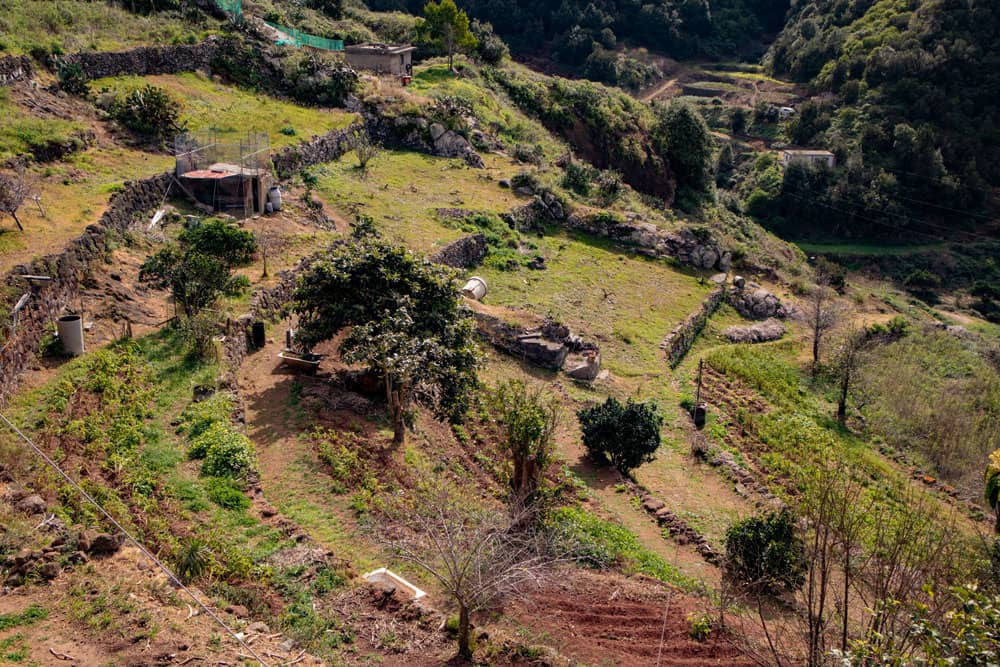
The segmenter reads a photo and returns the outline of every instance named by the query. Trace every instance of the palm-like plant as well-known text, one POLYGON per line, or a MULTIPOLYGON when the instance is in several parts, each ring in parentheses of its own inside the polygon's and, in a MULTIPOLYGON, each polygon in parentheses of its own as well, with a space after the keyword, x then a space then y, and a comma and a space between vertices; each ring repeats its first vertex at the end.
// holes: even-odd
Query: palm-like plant
POLYGON ((996 516, 995 531, 1000 535, 1000 449, 997 449, 990 455, 988 464, 985 472, 985 497, 990 506, 994 509, 996 516))

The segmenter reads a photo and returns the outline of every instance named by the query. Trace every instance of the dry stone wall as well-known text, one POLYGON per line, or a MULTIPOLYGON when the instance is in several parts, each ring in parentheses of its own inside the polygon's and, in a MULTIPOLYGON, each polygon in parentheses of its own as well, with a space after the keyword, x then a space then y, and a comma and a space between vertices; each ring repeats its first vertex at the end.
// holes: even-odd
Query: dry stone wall
POLYGON ((708 320, 716 311, 725 297, 725 287, 720 287, 712 291, 707 298, 703 300, 698 310, 692 313, 664 338, 659 347, 664 350, 671 367, 673 368, 680 364, 684 357, 690 349, 705 326, 708 320))
POLYGON ((363 123, 355 123, 348 127, 315 137, 308 141, 300 144, 287 147, 272 158, 275 172, 278 178, 285 179, 289 178, 302 169, 306 167, 333 161, 338 159, 354 147, 354 137, 358 131, 366 131, 363 123))
POLYGON ((110 198, 108 207, 98 223, 90 226, 62 252, 38 259, 29 264, 16 267, 4 278, 7 292, 17 301, 24 294, 29 295, 25 305, 16 315, 16 327, 6 330, 0 354, 0 405, 4 404, 17 388, 21 375, 34 360, 44 334, 52 329, 51 320, 69 305, 78 302, 82 282, 92 262, 103 261, 109 252, 112 239, 126 230, 138 216, 151 210, 163 201, 172 181, 171 174, 165 173, 144 180, 128 182, 110 198), (20 277, 25 274, 51 276, 53 281, 32 284, 20 277))
POLYGON ((443 247, 429 257, 430 261, 458 269, 465 269, 478 266, 486 256, 488 249, 485 234, 478 233, 463 237, 443 247))
POLYGON ((0 59, 0 86, 6 86, 21 81, 30 80, 33 76, 33 71, 31 60, 26 56, 7 56, 0 59))
POLYGON ((78 64, 86 77, 92 79, 124 75, 143 75, 172 74, 210 68, 212 62, 221 51, 226 49, 230 39, 210 38, 199 44, 144 47, 118 52, 79 52, 66 57, 66 62, 78 64))

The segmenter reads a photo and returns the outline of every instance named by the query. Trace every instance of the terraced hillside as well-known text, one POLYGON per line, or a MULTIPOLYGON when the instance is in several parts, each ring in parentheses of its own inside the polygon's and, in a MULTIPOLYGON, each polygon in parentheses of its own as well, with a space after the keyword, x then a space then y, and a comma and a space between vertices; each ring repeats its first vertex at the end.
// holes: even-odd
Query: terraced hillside
MULTIPOLYGON (((417 65, 412 85, 346 73, 338 63, 271 44, 253 14, 282 3, 247 3, 243 25, 234 26, 195 8, 154 14, 183 41, 216 30, 223 46, 199 71, 178 71, 166 50, 150 58, 170 70, 79 81, 48 60, 1 89, 0 149, 5 157, 31 154, 25 172, 38 198, 22 205, 23 232, 5 227, 0 239, 4 284, 0 387, 2 414, 21 430, 0 433, 0 664, 282 664, 697 665, 803 664, 827 655, 847 637, 876 654, 879 637, 900 636, 899 656, 924 656, 932 650, 906 633, 917 612, 937 624, 961 599, 949 589, 975 577, 987 587, 991 522, 971 474, 997 428, 996 327, 974 319, 955 329, 952 313, 913 302, 885 284, 833 272, 714 199, 714 187, 686 161, 676 120, 614 90, 553 79, 505 62, 489 67, 460 56, 454 72, 439 58, 417 65), (142 134, 115 108, 134 90, 160 90, 178 103, 170 130, 211 130, 224 137, 266 131, 282 195, 281 210, 245 219, 207 212, 174 184, 169 136, 142 134), (450 417, 441 408, 449 386, 419 392, 396 421, 395 365, 358 360, 357 330, 388 346, 380 321, 364 321, 355 311, 394 298, 392 335, 405 331, 425 290, 454 295, 474 275, 488 284, 486 296, 426 305, 456 339, 474 329, 475 387, 450 417), (431 573, 433 520, 407 521, 444 495, 466 531, 499 524, 482 543, 528 533, 536 550, 509 572, 538 571, 531 585, 503 588, 471 611, 470 656, 454 657, 466 611, 452 579, 431 573), (778 516, 790 511, 804 580, 826 582, 822 604, 812 583, 765 592, 734 566, 732 537, 747 518, 778 516), (577 413, 612 400, 652 403, 662 419, 653 455, 622 471, 588 449, 577 413), (587 161, 599 139, 633 138, 618 157, 661 161, 686 194, 674 205, 587 161), (519 469, 507 399, 536 400, 545 421, 528 521, 514 501, 519 469), (974 408, 951 402, 954 416, 973 415, 947 468, 933 455, 949 425, 926 410, 948 392, 984 396, 974 408), (66 358, 51 319, 69 313, 82 315, 86 353, 66 358), (886 372, 911 358, 913 414, 887 400, 886 372), (327 290, 322 309, 306 304, 301 281, 343 280, 350 273, 352 290, 327 290), (305 350, 300 337, 316 313, 349 323, 305 350), (419 599, 361 576, 384 566, 428 593, 419 599), (779 338, 756 344, 733 342, 732 328, 758 327, 765 318, 779 338), (814 361, 816 306, 831 314, 814 361), (385 261, 360 278, 349 272, 375 252, 385 261), (317 94, 345 100, 337 107, 306 105, 317 94), (850 340, 859 340, 857 363, 842 361, 850 340), (609 108, 632 114, 620 125, 606 122, 609 108), (708 411, 703 429, 691 418, 701 402, 708 411), (836 417, 846 367, 845 419, 836 417), (933 364, 936 349, 956 363, 933 364)), ((111 51, 153 42, 147 17, 104 3, 67 3, 63 26, 89 25, 89 44, 62 33, 66 50, 111 51)), ((352 7, 350 18, 389 35, 399 18, 352 7)), ((717 151, 704 123, 682 111, 693 126, 691 150, 717 151)), ((415 366, 434 367, 436 351, 415 366)))

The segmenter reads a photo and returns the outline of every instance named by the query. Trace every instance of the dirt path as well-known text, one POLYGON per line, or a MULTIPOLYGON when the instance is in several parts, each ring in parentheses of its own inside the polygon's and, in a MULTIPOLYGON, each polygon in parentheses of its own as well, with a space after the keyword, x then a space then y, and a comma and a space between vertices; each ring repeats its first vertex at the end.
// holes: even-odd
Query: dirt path
POLYGON ((666 81, 649 91, 642 94, 640 98, 643 102, 648 102, 662 95, 677 84, 677 78, 673 78, 666 81))

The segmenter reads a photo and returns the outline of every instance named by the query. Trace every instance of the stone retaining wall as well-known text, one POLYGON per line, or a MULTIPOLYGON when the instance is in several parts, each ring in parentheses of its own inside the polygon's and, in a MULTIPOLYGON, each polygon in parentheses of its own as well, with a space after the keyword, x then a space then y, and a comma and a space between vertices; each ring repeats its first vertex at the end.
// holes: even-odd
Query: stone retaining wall
MULTIPOLYGON (((17 266, 3 279, 15 302, 22 294, 29 294, 28 300, 17 316, 17 325, 13 332, 7 329, 0 355, 0 405, 4 404, 17 388, 22 374, 35 357, 43 336, 52 330, 52 320, 65 308, 78 302, 82 282, 92 262, 103 261, 111 249, 110 244, 115 237, 125 231, 138 216, 158 206, 164 199, 172 180, 171 174, 165 173, 144 180, 128 182, 111 197, 107 209, 98 223, 90 226, 62 252, 38 259, 27 265, 17 266), (51 276, 53 281, 34 285, 16 277, 25 274, 51 276)), ((5 304, 3 308, 10 308, 13 304, 5 304)))
POLYGON ((142 75, 172 74, 210 68, 211 63, 230 40, 215 38, 210 38, 203 42, 191 45, 177 45, 135 48, 127 51, 113 52, 79 52, 66 57, 67 62, 79 64, 86 78, 93 79, 124 75, 142 75))
POLYGON ((332 131, 297 145, 287 147, 272 158, 276 176, 281 179, 287 179, 306 167, 333 161, 338 159, 346 153, 353 149, 353 136, 360 131, 365 131, 365 125, 359 122, 342 129, 332 131))
POLYGON ((0 86, 7 86, 19 81, 30 80, 33 76, 33 71, 31 60, 26 56, 7 56, 0 59, 0 86))
POLYGON ((726 293, 725 287, 721 286, 714 290, 702 302, 698 310, 692 313, 665 337, 659 347, 664 350, 671 368, 675 368, 683 359, 694 343, 709 319, 722 303, 726 293))
POLYGON ((478 233, 463 237, 443 247, 429 257, 430 261, 458 269, 468 269, 479 265, 486 256, 488 250, 485 234, 478 233))

